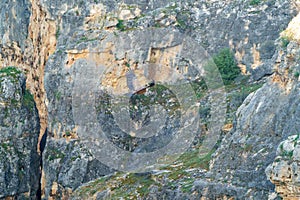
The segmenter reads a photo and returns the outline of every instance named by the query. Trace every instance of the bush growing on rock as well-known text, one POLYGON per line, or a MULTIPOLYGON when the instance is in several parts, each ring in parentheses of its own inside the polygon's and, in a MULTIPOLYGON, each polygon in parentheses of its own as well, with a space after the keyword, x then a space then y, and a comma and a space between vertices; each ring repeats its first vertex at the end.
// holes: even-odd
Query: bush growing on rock
POLYGON ((235 59, 233 54, 229 48, 224 48, 226 49, 223 49, 216 55, 213 57, 214 64, 215 63, 218 68, 222 78, 225 85, 230 85, 240 73, 240 70, 236 63, 235 59))

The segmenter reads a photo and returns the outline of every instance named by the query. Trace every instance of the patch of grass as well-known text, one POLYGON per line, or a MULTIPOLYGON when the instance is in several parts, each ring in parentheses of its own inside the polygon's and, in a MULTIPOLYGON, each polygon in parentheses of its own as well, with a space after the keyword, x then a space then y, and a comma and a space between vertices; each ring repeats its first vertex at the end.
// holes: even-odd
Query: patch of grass
POLYGON ((61 97, 61 95, 62 95, 60 91, 56 91, 58 92, 55 92, 55 97, 57 101, 59 101, 61 97))
POLYGON ((77 44, 79 44, 83 42, 88 42, 97 40, 99 38, 95 38, 89 39, 88 37, 84 36, 80 38, 77 42, 77 44))
MULTIPOLYGON (((136 190, 140 197, 145 197, 150 191, 149 192, 149 187, 154 184, 155 184, 155 181, 148 175, 144 175, 130 174, 122 181, 122 185, 131 186, 129 185, 136 187, 136 190)), ((120 197, 122 197, 121 195, 120 197)))
POLYGON ((63 159, 65 156, 65 154, 60 151, 56 149, 51 149, 48 154, 48 160, 51 161, 55 160, 56 159, 63 159))
POLYGON ((202 158, 199 154, 199 150, 196 149, 183 153, 174 164, 179 166, 177 167, 172 167, 170 166, 163 168, 172 171, 169 175, 168 177, 173 180, 177 180, 186 176, 188 176, 188 172, 184 171, 192 168, 199 168, 208 170, 209 168, 209 164, 212 158, 212 154, 215 152, 216 148, 213 148, 210 152, 203 157, 202 158))
POLYGON ((173 169, 171 173, 169 174, 168 178, 172 180, 177 180, 183 177, 188 175, 189 174, 185 171, 183 170, 185 169, 173 169))
POLYGON ((14 79, 18 78, 18 77, 21 72, 20 70, 15 67, 11 66, 10 66, 0 69, 0 75, 3 75, 13 77, 14 79))
POLYGON ((197 98, 200 99, 204 96, 205 96, 206 92, 207 92, 208 88, 204 80, 205 79, 199 79, 195 80, 191 82, 191 86, 193 89, 197 98))
POLYGON ((87 198, 92 196, 98 192, 104 191, 108 189, 111 190, 109 199, 144 199, 150 192, 149 188, 153 185, 158 185, 158 183, 153 180, 150 174, 128 174, 118 173, 110 177, 106 177, 100 178, 90 183, 86 186, 79 188, 76 192, 81 197, 87 198))
POLYGON ((190 193, 193 186, 193 184, 195 180, 191 178, 188 178, 188 179, 184 181, 181 187, 181 191, 184 193, 190 193))
POLYGON ((7 75, 11 75, 20 74, 20 69, 19 71, 16 67, 10 66, 0 69, 0 73, 6 73, 7 75))
MULTIPOLYGON (((102 191, 106 189, 105 188, 106 184, 105 183, 108 179, 108 177, 101 177, 103 178, 99 178, 94 181, 89 183, 89 185, 82 187, 77 191, 80 197, 92 196, 93 195, 98 191, 102 191)), ((115 177, 110 177, 111 179, 115 177)))
POLYGON ((252 148, 253 150, 253 145, 251 144, 246 144, 244 147, 244 151, 247 152, 251 152, 252 148))

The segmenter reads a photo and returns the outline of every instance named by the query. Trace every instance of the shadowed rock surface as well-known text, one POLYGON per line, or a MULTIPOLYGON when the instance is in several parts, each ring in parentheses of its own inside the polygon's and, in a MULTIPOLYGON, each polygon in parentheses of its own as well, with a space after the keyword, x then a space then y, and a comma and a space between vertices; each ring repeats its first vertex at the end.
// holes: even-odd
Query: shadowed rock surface
POLYGON ((25 90, 25 75, 13 67, 9 67, 0 70, 0 142, 0 198, 9 197, 14 197, 17 199, 35 198, 40 187, 39 183, 40 169, 40 157, 37 152, 39 125, 39 119, 33 98, 29 91, 25 90))

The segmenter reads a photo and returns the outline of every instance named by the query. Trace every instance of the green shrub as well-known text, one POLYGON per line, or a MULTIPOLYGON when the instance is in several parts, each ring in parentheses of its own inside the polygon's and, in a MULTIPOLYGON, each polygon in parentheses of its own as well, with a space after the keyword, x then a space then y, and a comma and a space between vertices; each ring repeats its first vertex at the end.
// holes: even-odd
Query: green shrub
POLYGON ((35 109, 34 108, 34 99, 33 95, 29 92, 30 91, 26 89, 24 93, 23 100, 24 105, 31 110, 35 109))
POLYGON ((15 67, 11 66, 7 67, 0 69, 0 74, 5 74, 6 76, 10 76, 14 78, 17 78, 18 76, 21 72, 20 70, 15 67))
POLYGON ((299 72, 295 72, 294 75, 295 78, 298 79, 300 74, 299 72))
POLYGON ((285 37, 281 37, 281 46, 284 48, 286 48, 288 45, 290 41, 289 38, 285 37))
POLYGON ((118 23, 116 24, 116 28, 121 31, 125 31, 126 29, 125 25, 124 24, 124 20, 122 20, 118 19, 118 23))
POLYGON ((225 85, 230 85, 240 73, 240 69, 237 65, 233 54, 229 48, 224 48, 226 49, 222 49, 217 55, 213 56, 213 60, 216 65, 217 66, 222 78, 225 85))
POLYGON ((261 0, 251 0, 250 3, 250 5, 256 5, 260 4, 261 0))

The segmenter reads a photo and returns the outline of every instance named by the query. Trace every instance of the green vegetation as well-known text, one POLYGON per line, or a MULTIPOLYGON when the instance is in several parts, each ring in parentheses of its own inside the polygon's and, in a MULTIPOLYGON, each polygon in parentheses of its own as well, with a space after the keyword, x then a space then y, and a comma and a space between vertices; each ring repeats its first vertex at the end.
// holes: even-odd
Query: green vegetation
POLYGON ((66 131, 65 134, 67 136, 71 136, 71 132, 70 131, 66 131))
POLYGON ((10 66, 8 67, 7 67, 0 69, 0 75, 3 75, 1 74, 12 77, 15 79, 17 79, 19 75, 21 72, 20 70, 15 67, 11 66, 10 66))
POLYGON ((65 157, 65 154, 60 151, 56 149, 51 149, 48 154, 49 154, 48 156, 48 160, 51 161, 55 160, 56 159, 61 159, 65 157))
POLYGON ((116 24, 116 28, 121 31, 125 31, 126 30, 126 26, 124 24, 124 20, 118 19, 118 23, 116 24))
POLYGON ((10 148, 8 147, 11 147, 11 145, 7 143, 1 143, 1 147, 6 151, 10 148))
POLYGON ((29 90, 26 89, 23 96, 23 102, 24 106, 28 108, 32 111, 34 108, 34 98, 32 94, 31 94, 29 90))
POLYGON ((110 199, 117 199, 121 198, 126 199, 137 199, 134 197, 142 198, 142 199, 148 195, 150 191, 149 189, 151 185, 160 185, 152 179, 151 175, 137 174, 128 174, 118 173, 110 177, 106 177, 100 178, 91 183, 87 186, 82 187, 78 192, 81 197, 89 197, 100 191, 104 191, 109 188, 111 192, 110 195, 110 199))
POLYGON ((288 151, 283 148, 283 144, 280 145, 280 149, 281 153, 280 151, 280 156, 290 159, 291 159, 293 155, 293 151, 288 151))
POLYGON ((261 0, 251 0, 249 4, 252 5, 259 5, 261 2, 261 0))
POLYGON ((126 67, 130 68, 130 64, 131 63, 127 62, 125 64, 126 67))
POLYGON ((206 84, 204 79, 197 79, 195 80, 190 83, 192 88, 193 88, 194 91, 197 98, 200 99, 205 95, 208 89, 207 85, 206 84))
POLYGON ((294 142, 294 148, 298 143, 298 141, 300 137, 300 134, 297 134, 297 135, 293 142, 294 142))
POLYGON ((187 22, 182 19, 178 18, 176 18, 177 26, 183 29, 187 28, 188 25, 185 23, 187 22))
POLYGON ((96 38, 93 38, 89 39, 88 37, 84 36, 82 37, 75 43, 79 44, 83 42, 88 42, 98 40, 97 36, 96 38))
POLYGON ((244 147, 244 151, 247 152, 251 152, 252 148, 253 150, 253 145, 251 144, 246 144, 244 147))
POLYGON ((295 72, 294 75, 295 78, 298 79, 300 74, 299 72, 295 72))
POLYGON ((213 56, 213 60, 216 65, 217 66, 222 78, 225 85, 228 85, 233 83, 236 77, 240 74, 240 70, 235 61, 234 55, 233 54, 229 48, 224 48, 226 49, 222 49, 217 55, 213 56))
POLYGON ((62 95, 60 91, 56 91, 58 92, 55 92, 55 98, 58 102, 60 100, 61 96, 62 95))
POLYGON ((281 45, 283 48, 287 48, 287 47, 290 42, 289 38, 287 37, 281 37, 281 45))
POLYGON ((197 149, 194 150, 186 152, 181 155, 177 162, 182 162, 183 164, 183 168, 187 168, 185 169, 192 168, 198 168, 207 169, 207 171, 209 167, 209 163, 212 157, 211 157, 213 153, 214 153, 216 149, 211 150, 208 154, 203 157, 202 158, 199 154, 199 150, 197 149))
POLYGON ((185 193, 190 193, 193 186, 193 184, 195 180, 191 178, 187 178, 183 183, 181 186, 181 191, 185 193))
POLYGON ((58 39, 60 35, 60 27, 58 26, 56 31, 56 35, 55 33, 56 36, 56 39, 58 39))
POLYGON ((132 104, 131 103, 130 110, 130 114, 133 116, 135 114, 141 113, 143 109, 147 109, 151 108, 148 106, 152 105, 159 104, 164 107, 168 110, 170 115, 176 114, 176 111, 178 111, 180 107, 179 103, 177 102, 171 104, 167 102, 171 99, 176 99, 176 97, 168 88, 163 85, 159 84, 155 84, 155 85, 149 88, 149 91, 154 94, 153 95, 139 94, 137 93, 132 96, 130 100, 132 104))
POLYGON ((109 190, 110 194, 109 199, 120 199, 121 197, 124 199, 144 199, 149 194, 151 186, 155 186, 159 189, 166 186, 171 189, 176 189, 177 185, 183 193, 187 193, 191 192, 192 187, 195 180, 192 176, 190 172, 188 172, 189 169, 196 168, 209 169, 209 163, 216 148, 214 148, 211 152, 203 157, 199 157, 199 149, 188 151, 181 155, 177 161, 175 161, 172 165, 162 168, 162 170, 167 170, 169 171, 157 175, 149 174, 137 174, 129 173, 131 174, 126 174, 119 172, 112 176, 100 178, 80 188, 75 191, 76 196, 79 196, 86 199, 94 195, 98 192, 109 190), (166 183, 163 181, 166 177, 170 180, 166 183))

